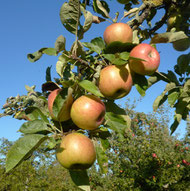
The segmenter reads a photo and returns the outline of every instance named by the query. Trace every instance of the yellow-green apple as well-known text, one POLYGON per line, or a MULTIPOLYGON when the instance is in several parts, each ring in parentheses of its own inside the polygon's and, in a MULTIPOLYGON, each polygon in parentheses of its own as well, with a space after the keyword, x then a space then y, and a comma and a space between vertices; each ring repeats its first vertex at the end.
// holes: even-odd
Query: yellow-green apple
POLYGON ((70 119, 70 112, 73 101, 73 98, 71 94, 68 95, 63 103, 63 106, 62 104, 61 109, 59 114, 56 118, 56 116, 54 116, 53 111, 53 107, 54 101, 59 93, 63 90, 61 89, 56 89, 54 90, 49 94, 48 99, 48 108, 50 115, 51 116, 53 120, 63 122, 61 121, 65 121, 69 119, 70 119))
POLYGON ((131 43, 132 43, 133 37, 133 32, 129 25, 124 23, 114 23, 110 25, 105 29, 103 36, 105 43, 108 45, 113 42, 131 43))
POLYGON ((56 157, 58 161, 61 165, 67 169, 74 170, 82 170, 90 168, 93 164, 96 158, 96 152, 93 143, 89 138, 84 135, 80 133, 72 133, 63 137, 60 145, 56 153, 56 157))
POLYGON ((181 14, 182 13, 176 12, 174 14, 170 15, 167 21, 168 30, 172 29, 174 27, 178 30, 183 20, 183 18, 181 14))
POLYGON ((101 99, 93 95, 84 95, 75 100, 71 108, 71 118, 72 120, 79 128, 87 130, 93 130, 97 128, 103 123, 106 109, 104 104, 101 100, 101 99))
POLYGON ((150 75, 154 73, 158 68, 160 63, 160 56, 158 52, 155 48, 148 44, 142 43, 132 49, 130 53, 129 63, 130 69, 136 73, 140 74, 141 75, 150 75), (132 57, 139 58, 141 59, 135 59, 132 57))
POLYGON ((109 65, 101 70, 100 74, 99 83, 99 88, 101 93, 106 97, 110 99, 118 99, 123 97, 127 95, 130 91, 132 87, 133 83, 132 77, 126 65, 119 66, 113 65, 109 65))

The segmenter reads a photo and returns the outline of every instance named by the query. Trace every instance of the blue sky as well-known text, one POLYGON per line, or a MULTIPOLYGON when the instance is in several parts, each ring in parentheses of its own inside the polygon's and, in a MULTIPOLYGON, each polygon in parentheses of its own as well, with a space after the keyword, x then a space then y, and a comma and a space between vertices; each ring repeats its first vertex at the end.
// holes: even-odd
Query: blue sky
MULTIPOLYGON (((59 14, 60 6, 66 1, 38 0, 29 1, 23 0, 8 0, 4 1, 1 1, 0 12, 1 23, 0 38, 0 76, 1 86, 0 109, 5 102, 7 97, 26 94, 25 85, 30 85, 28 86, 36 85, 36 90, 41 91, 41 84, 45 82, 45 72, 47 67, 52 65, 52 76, 57 77, 55 70, 55 65, 58 57, 52 57, 44 55, 37 63, 30 63, 26 57, 28 53, 32 53, 43 47, 54 47, 54 42, 58 36, 62 35, 66 37, 66 47, 70 47, 75 38, 72 34, 68 33, 62 25, 60 21, 59 14)), ((172 69, 176 62, 177 58, 181 53, 174 50, 171 44, 160 44, 156 46, 160 53, 161 61, 159 71, 165 72, 172 69)), ((10 117, 5 117, 0 119, 0 138, 4 137, 10 140, 16 140, 20 135, 17 131, 24 121, 19 121, 10 117)), ((151 112, 154 99, 162 92, 166 84, 162 83, 159 83, 149 89, 142 101, 137 107, 137 111, 151 112)), ((94 24, 86 34, 84 41, 88 41, 97 36, 103 37, 103 33, 106 27, 110 24, 107 22, 97 25, 94 24)), ((123 15, 123 5, 121 5, 112 0, 111 2, 111 16, 114 16, 114 12, 118 11, 123 15)), ((132 99, 140 97, 134 87, 128 96, 132 99)), ((182 123, 176 132, 184 133, 185 123, 182 123)), ((126 97, 116 102, 122 104, 126 101, 126 97)), ((160 19, 163 13, 159 13, 157 18, 160 19)))

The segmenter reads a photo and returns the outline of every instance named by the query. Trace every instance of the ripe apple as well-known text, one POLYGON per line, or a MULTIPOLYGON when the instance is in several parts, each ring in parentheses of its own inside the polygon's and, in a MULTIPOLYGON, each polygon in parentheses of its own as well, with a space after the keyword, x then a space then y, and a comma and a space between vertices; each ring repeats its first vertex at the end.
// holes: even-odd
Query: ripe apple
POLYGON ((152 153, 152 157, 155 158, 157 158, 157 155, 154 153, 152 153))
POLYGON ((187 164, 188 163, 184 158, 182 161, 183 164, 187 164))
POLYGON ((110 65, 102 69, 100 73, 99 84, 99 88, 102 94, 106 97, 110 99, 118 99, 123 97, 127 95, 130 91, 132 87, 133 83, 131 74, 126 66, 127 65, 118 66, 114 65, 110 65))
POLYGON ((48 99, 48 107, 50 115, 51 116, 53 120, 58 121, 65 121, 69 119, 70 119, 70 112, 73 101, 73 99, 72 95, 68 95, 68 96, 63 104, 60 112, 58 116, 59 117, 54 116, 53 112, 53 108, 54 100, 55 100, 57 95, 61 92, 62 89, 58 89, 54 90, 49 94, 48 99))
POLYGON ((173 42, 173 48, 178 51, 184 51, 188 49, 189 47, 190 49, 190 38, 185 38, 187 39, 184 39, 173 42))
POLYGON ((67 169, 74 170, 81 170, 90 168, 93 164, 96 158, 96 152, 93 143, 89 138, 82 134, 78 133, 71 133, 62 138, 61 144, 60 145, 56 153, 57 160, 58 160, 61 165, 67 169))
POLYGON ((129 59, 129 63, 130 69, 136 73, 140 74, 141 75, 150 75, 154 73, 158 68, 160 63, 160 56, 158 52, 155 48, 148 44, 142 43, 133 48, 131 52, 130 53, 130 57, 134 57, 142 59, 143 60, 139 60, 131 58, 129 59))
POLYGON ((105 43, 108 45, 113 42, 131 43, 132 43, 133 37, 133 32, 129 25, 124 23, 114 23, 110 25, 105 29, 105 30, 103 35, 105 43))
POLYGON ((93 130, 97 128, 103 123, 105 114, 105 106, 103 102, 97 97, 93 95, 84 95, 80 97, 75 101, 74 102, 71 108, 71 118, 73 121, 79 128, 87 130, 93 130))

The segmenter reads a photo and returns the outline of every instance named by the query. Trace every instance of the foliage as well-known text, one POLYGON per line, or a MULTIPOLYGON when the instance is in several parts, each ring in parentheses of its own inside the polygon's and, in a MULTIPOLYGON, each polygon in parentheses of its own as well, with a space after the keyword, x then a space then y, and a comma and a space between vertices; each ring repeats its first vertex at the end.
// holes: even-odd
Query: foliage
MULTIPOLYGON (((122 155, 127 154, 129 160, 120 160, 127 166, 132 166, 129 156, 135 161, 134 168, 131 172, 131 177, 136 176, 134 169, 136 168, 140 169, 140 178, 134 182, 134 178, 130 181, 138 187, 143 184, 149 188, 150 184, 155 189, 160 189, 167 185, 168 178, 163 173, 168 161, 172 154, 167 156, 165 152, 161 153, 156 153, 159 158, 155 159, 150 158, 151 152, 157 152, 157 149, 164 149, 168 152, 173 149, 172 143, 173 139, 163 140, 168 133, 162 134, 162 128, 150 129, 150 119, 146 118, 146 123, 149 128, 142 125, 143 129, 135 129, 135 116, 127 112, 115 104, 114 100, 110 100, 104 97, 99 90, 98 86, 98 82, 101 69, 111 64, 118 65, 127 65, 130 59, 140 59, 136 58, 130 58, 129 54, 132 48, 149 38, 151 46, 158 43, 176 43, 189 41, 189 2, 185 0, 157 1, 145 1, 138 7, 139 2, 136 0, 127 1, 124 5, 124 11, 121 20, 128 18, 130 20, 126 23, 133 29, 133 43, 126 43, 114 42, 107 47, 101 37, 95 37, 89 42, 82 42, 86 32, 96 24, 108 20, 112 22, 119 22, 119 12, 114 19, 110 17, 110 11, 109 2, 100 0, 86 1, 69 0, 68 2, 64 2, 60 10, 60 18, 63 25, 67 31, 75 35, 75 40, 72 45, 70 50, 66 50, 66 37, 60 36, 56 40, 54 48, 50 48, 44 47, 33 53, 28 54, 28 58, 31 62, 35 62, 41 58, 44 54, 52 56, 58 56, 58 60, 56 64, 56 70, 60 78, 58 78, 52 81, 51 72, 51 66, 46 69, 46 81, 42 86, 42 92, 35 92, 35 86, 30 87, 26 85, 27 95, 13 97, 9 97, 3 107, 4 113, 0 114, 0 117, 10 115, 17 119, 22 119, 26 120, 19 130, 23 134, 21 138, 15 142, 7 154, 6 165, 6 172, 8 173, 27 159, 30 160, 35 150, 44 144, 47 151, 55 151, 59 144, 61 137, 70 132, 78 130, 92 138, 96 147, 98 164, 103 174, 113 172, 116 179, 118 171, 110 166, 111 158, 109 151, 109 143, 113 148, 116 137, 119 142, 127 144, 132 143, 131 147, 121 148, 121 145, 116 145, 115 148, 124 152, 118 154, 122 159, 122 155), (101 98, 106 106, 105 122, 97 129, 93 131, 82 131, 70 120, 64 122, 54 121, 49 115, 47 98, 50 92, 58 88, 64 89, 64 95, 57 96, 53 108, 53 112, 58 116, 63 112, 60 105, 66 103, 68 97, 72 95, 74 99, 85 94, 92 94, 101 98), (172 26, 167 23, 168 18, 177 10, 181 19, 173 23, 172 26), (160 9, 164 10, 165 12, 161 20, 154 23, 153 25, 152 21, 160 9), (155 177, 152 182, 150 179, 150 173, 146 174, 150 167, 155 168, 155 177), (162 148, 157 139, 153 135, 155 132, 159 139, 167 142, 167 147, 162 148), (133 152, 130 153, 131 149, 135 151, 142 151, 141 156, 133 156, 133 152), (135 137, 125 136, 130 129, 134 131, 135 137), (166 24, 168 25, 167 30, 163 33, 157 33, 166 24), (154 151, 147 145, 157 144, 154 151), (164 181, 161 176, 157 176, 158 170, 165 179, 164 181), (146 28, 142 27, 142 24, 147 24, 146 28), (161 167, 154 167, 159 164, 161 167), (94 11, 89 11, 92 7, 94 11), (163 137, 158 137, 161 133, 163 137), (138 157, 142 158, 142 162, 138 157), (153 162, 151 166, 149 162, 153 162)), ((170 129, 172 134, 182 120, 189 120, 190 100, 190 81, 189 77, 190 71, 190 54, 183 54, 178 57, 177 63, 174 67, 174 71, 168 69, 168 73, 156 72, 150 76, 133 75, 134 85, 139 93, 144 96, 148 88, 160 81, 166 82, 165 90, 156 99, 153 104, 153 108, 155 111, 167 100, 170 106, 175 109, 174 120, 170 129)), ((86 179, 86 171, 84 177, 87 186, 82 190, 90 190, 89 182, 86 179)), ((75 173, 70 172, 71 177, 78 186, 75 180, 75 173)), ((174 154, 172 164, 178 160, 178 157, 174 154)), ((140 116, 136 124, 143 123, 140 116)), ((170 180, 175 182, 175 177, 170 180)), ((122 173, 124 177, 129 175, 122 173)))
POLYGON ((99 177, 101 173, 97 173, 93 168, 90 177, 93 186, 97 190, 123 190, 121 191, 130 190, 184 190, 184 191, 189 189, 190 173, 190 147, 189 142, 190 138, 188 132, 183 140, 179 140, 169 134, 168 127, 168 110, 161 108, 158 113, 145 114, 141 112, 135 112, 127 107, 127 112, 133 119, 131 123, 131 128, 126 132, 124 140, 120 141, 116 133, 109 139, 110 145, 110 149, 107 154, 109 158, 109 171, 103 176, 99 177))
MULTIPOLYGON (((109 150, 107 150, 107 155, 109 158, 109 170, 102 176, 102 170, 98 164, 93 166, 88 173, 92 190, 147 190, 187 190, 189 185, 190 177, 190 141, 189 126, 187 126, 187 132, 184 138, 180 140, 170 135, 168 129, 168 109, 164 108, 160 108, 158 112, 146 114, 141 112, 137 112, 133 109, 133 105, 126 105, 127 114, 132 118, 131 127, 125 134, 125 139, 121 141, 116 134, 109 138, 109 150), (187 163, 183 163, 185 159, 187 163)), ((5 172, 5 157, 12 143, 7 140, 1 139, 0 156, 2 159, 0 165, 0 177, 3 181, 0 186, 0 190, 58 190, 78 190, 74 184, 72 183, 68 172, 56 162, 54 155, 50 152, 45 152, 44 147, 41 146, 35 153, 33 157, 25 161, 20 166, 10 171, 7 175, 5 172)))

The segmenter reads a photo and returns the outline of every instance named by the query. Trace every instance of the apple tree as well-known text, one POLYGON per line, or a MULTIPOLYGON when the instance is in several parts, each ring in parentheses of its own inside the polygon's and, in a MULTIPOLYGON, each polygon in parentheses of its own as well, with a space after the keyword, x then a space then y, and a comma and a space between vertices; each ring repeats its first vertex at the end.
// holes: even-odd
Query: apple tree
POLYGON ((144 96, 147 89, 160 81, 164 81, 166 84, 165 90, 156 99, 152 105, 155 112, 166 100, 173 109, 175 109, 174 120, 170 128, 172 134, 176 129, 181 121, 189 119, 190 101, 190 81, 189 77, 190 69, 189 64, 190 54, 184 54, 180 55, 174 68, 174 71, 168 69, 168 73, 164 73, 158 70, 160 59, 159 50, 156 50, 156 43, 172 43, 175 51, 183 51, 189 48, 190 44, 189 33, 189 15, 190 5, 187 0, 153 0, 140 2, 136 0, 119 0, 114 3, 123 3, 123 11, 115 13, 115 17, 111 19, 109 2, 101 0, 86 0, 82 1, 76 0, 65 1, 60 9, 60 18, 64 28, 76 37, 70 50, 66 49, 67 40, 66 37, 61 35, 56 39, 54 47, 44 47, 33 53, 28 54, 29 61, 34 62, 38 61, 43 55, 57 56, 56 71, 59 77, 52 79, 50 66, 46 71, 46 81, 42 85, 42 92, 35 91, 35 86, 30 87, 26 85, 27 95, 13 97, 9 97, 3 106, 4 112, 1 117, 11 115, 15 118, 21 120, 26 120, 19 129, 23 136, 12 146, 7 155, 6 166, 6 171, 8 172, 32 156, 32 154, 42 143, 46 145, 47 150, 55 150, 57 156, 60 155, 63 157, 57 157, 59 162, 69 170, 73 182, 80 188, 84 190, 90 190, 89 180, 87 170, 95 160, 94 155, 103 174, 109 172, 108 165, 109 158, 106 151, 110 149, 109 137, 116 133, 119 141, 124 141, 126 137, 126 133, 130 128, 132 118, 126 112, 115 103, 115 100, 123 97, 130 93, 132 86, 136 88, 140 95, 144 96), (96 24, 108 21, 112 23, 104 31, 103 37, 95 37, 89 42, 83 42, 86 32, 96 24), (153 24, 151 21, 157 19, 156 15, 161 8, 164 12, 163 17, 153 24), (164 33, 158 33, 159 29, 164 28, 164 24, 168 26, 164 33), (150 44, 144 43, 145 40, 150 40, 150 44), (75 134, 74 138, 69 134, 75 134), (66 156, 67 164, 64 161, 66 156), (142 27, 143 24, 148 27, 142 27))

